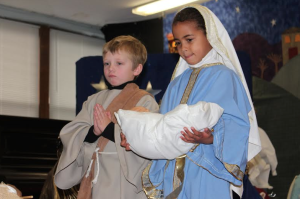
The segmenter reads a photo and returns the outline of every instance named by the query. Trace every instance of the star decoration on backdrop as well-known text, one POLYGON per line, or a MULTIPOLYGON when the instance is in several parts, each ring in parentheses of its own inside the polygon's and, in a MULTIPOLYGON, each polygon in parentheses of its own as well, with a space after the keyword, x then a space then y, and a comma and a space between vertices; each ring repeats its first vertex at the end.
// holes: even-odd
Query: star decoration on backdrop
POLYGON ((104 78, 102 75, 100 82, 97 84, 90 84, 98 91, 99 91, 107 89, 107 87, 104 80, 104 78))
POLYGON ((146 90, 148 92, 154 96, 161 92, 161 90, 153 90, 152 87, 150 80, 147 85, 146 90))
POLYGON ((272 26, 273 28, 276 24, 276 20, 274 19, 272 19, 270 23, 272 24, 272 26))
POLYGON ((241 8, 237 7, 235 8, 237 13, 240 13, 240 9, 241 8))

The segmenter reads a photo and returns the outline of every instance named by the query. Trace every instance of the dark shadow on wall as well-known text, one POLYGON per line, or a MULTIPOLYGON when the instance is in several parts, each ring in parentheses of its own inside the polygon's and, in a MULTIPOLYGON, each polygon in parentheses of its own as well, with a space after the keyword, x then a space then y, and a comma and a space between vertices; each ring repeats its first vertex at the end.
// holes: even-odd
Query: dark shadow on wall
POLYGON ((137 38, 138 39, 144 44, 149 54, 150 53, 163 53, 163 19, 161 18, 157 18, 159 19, 155 19, 137 22, 128 23, 114 24, 108 24, 102 27, 101 30, 104 33, 106 42, 107 41, 109 41, 114 38, 121 35, 130 35, 137 38))
POLYGON ((254 104, 256 111, 259 126, 265 130, 275 148, 278 161, 277 172, 277 176, 270 176, 269 182, 277 196, 276 198, 281 199, 286 198, 288 193, 289 187, 295 176, 300 174, 300 160, 299 156, 300 152, 300 136, 299 132, 300 126, 300 100, 287 91, 274 84, 253 76, 253 90, 254 104))

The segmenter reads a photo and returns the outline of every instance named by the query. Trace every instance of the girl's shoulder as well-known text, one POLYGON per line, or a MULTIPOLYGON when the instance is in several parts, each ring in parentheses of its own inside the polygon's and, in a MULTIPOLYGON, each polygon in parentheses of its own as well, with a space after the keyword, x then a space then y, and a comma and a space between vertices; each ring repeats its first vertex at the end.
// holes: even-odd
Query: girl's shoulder
POLYGON ((218 75, 227 76, 236 76, 236 73, 234 71, 222 64, 223 65, 216 65, 209 67, 208 67, 206 71, 211 73, 212 75, 216 75, 220 76, 218 75))

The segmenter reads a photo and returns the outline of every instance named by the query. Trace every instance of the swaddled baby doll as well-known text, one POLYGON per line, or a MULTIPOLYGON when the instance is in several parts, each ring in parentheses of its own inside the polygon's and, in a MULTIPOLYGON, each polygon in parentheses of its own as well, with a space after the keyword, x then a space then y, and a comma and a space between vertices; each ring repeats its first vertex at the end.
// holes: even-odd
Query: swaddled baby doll
POLYGON ((132 151, 144 157, 151 159, 173 159, 188 152, 195 144, 185 142, 180 138, 182 129, 185 127, 193 126, 197 130, 201 130, 205 128, 212 128, 218 121, 224 110, 218 105, 214 103, 209 103, 201 101, 194 105, 181 104, 171 111, 163 115, 158 113, 144 112, 139 112, 128 110, 124 110, 120 109, 115 115, 123 133, 124 133, 132 151))

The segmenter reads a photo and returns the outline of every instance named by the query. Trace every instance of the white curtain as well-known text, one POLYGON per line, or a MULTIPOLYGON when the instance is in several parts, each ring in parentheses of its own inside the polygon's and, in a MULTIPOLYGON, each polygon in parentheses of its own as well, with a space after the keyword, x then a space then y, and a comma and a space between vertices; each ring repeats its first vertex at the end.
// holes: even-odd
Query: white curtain
POLYGON ((39 99, 38 95, 39 81, 39 27, 37 26, 20 23, 2 19, 0 19, 0 115, 9 115, 31 117, 38 117, 38 103, 39 99))
POLYGON ((76 82, 75 77, 76 71, 76 67, 75 63, 82 57, 89 56, 102 55, 102 49, 105 42, 104 40, 74 34, 55 30, 51 30, 50 35, 50 101, 50 118, 53 119, 70 120, 74 119, 75 115, 76 101, 76 94, 75 90, 76 82))

